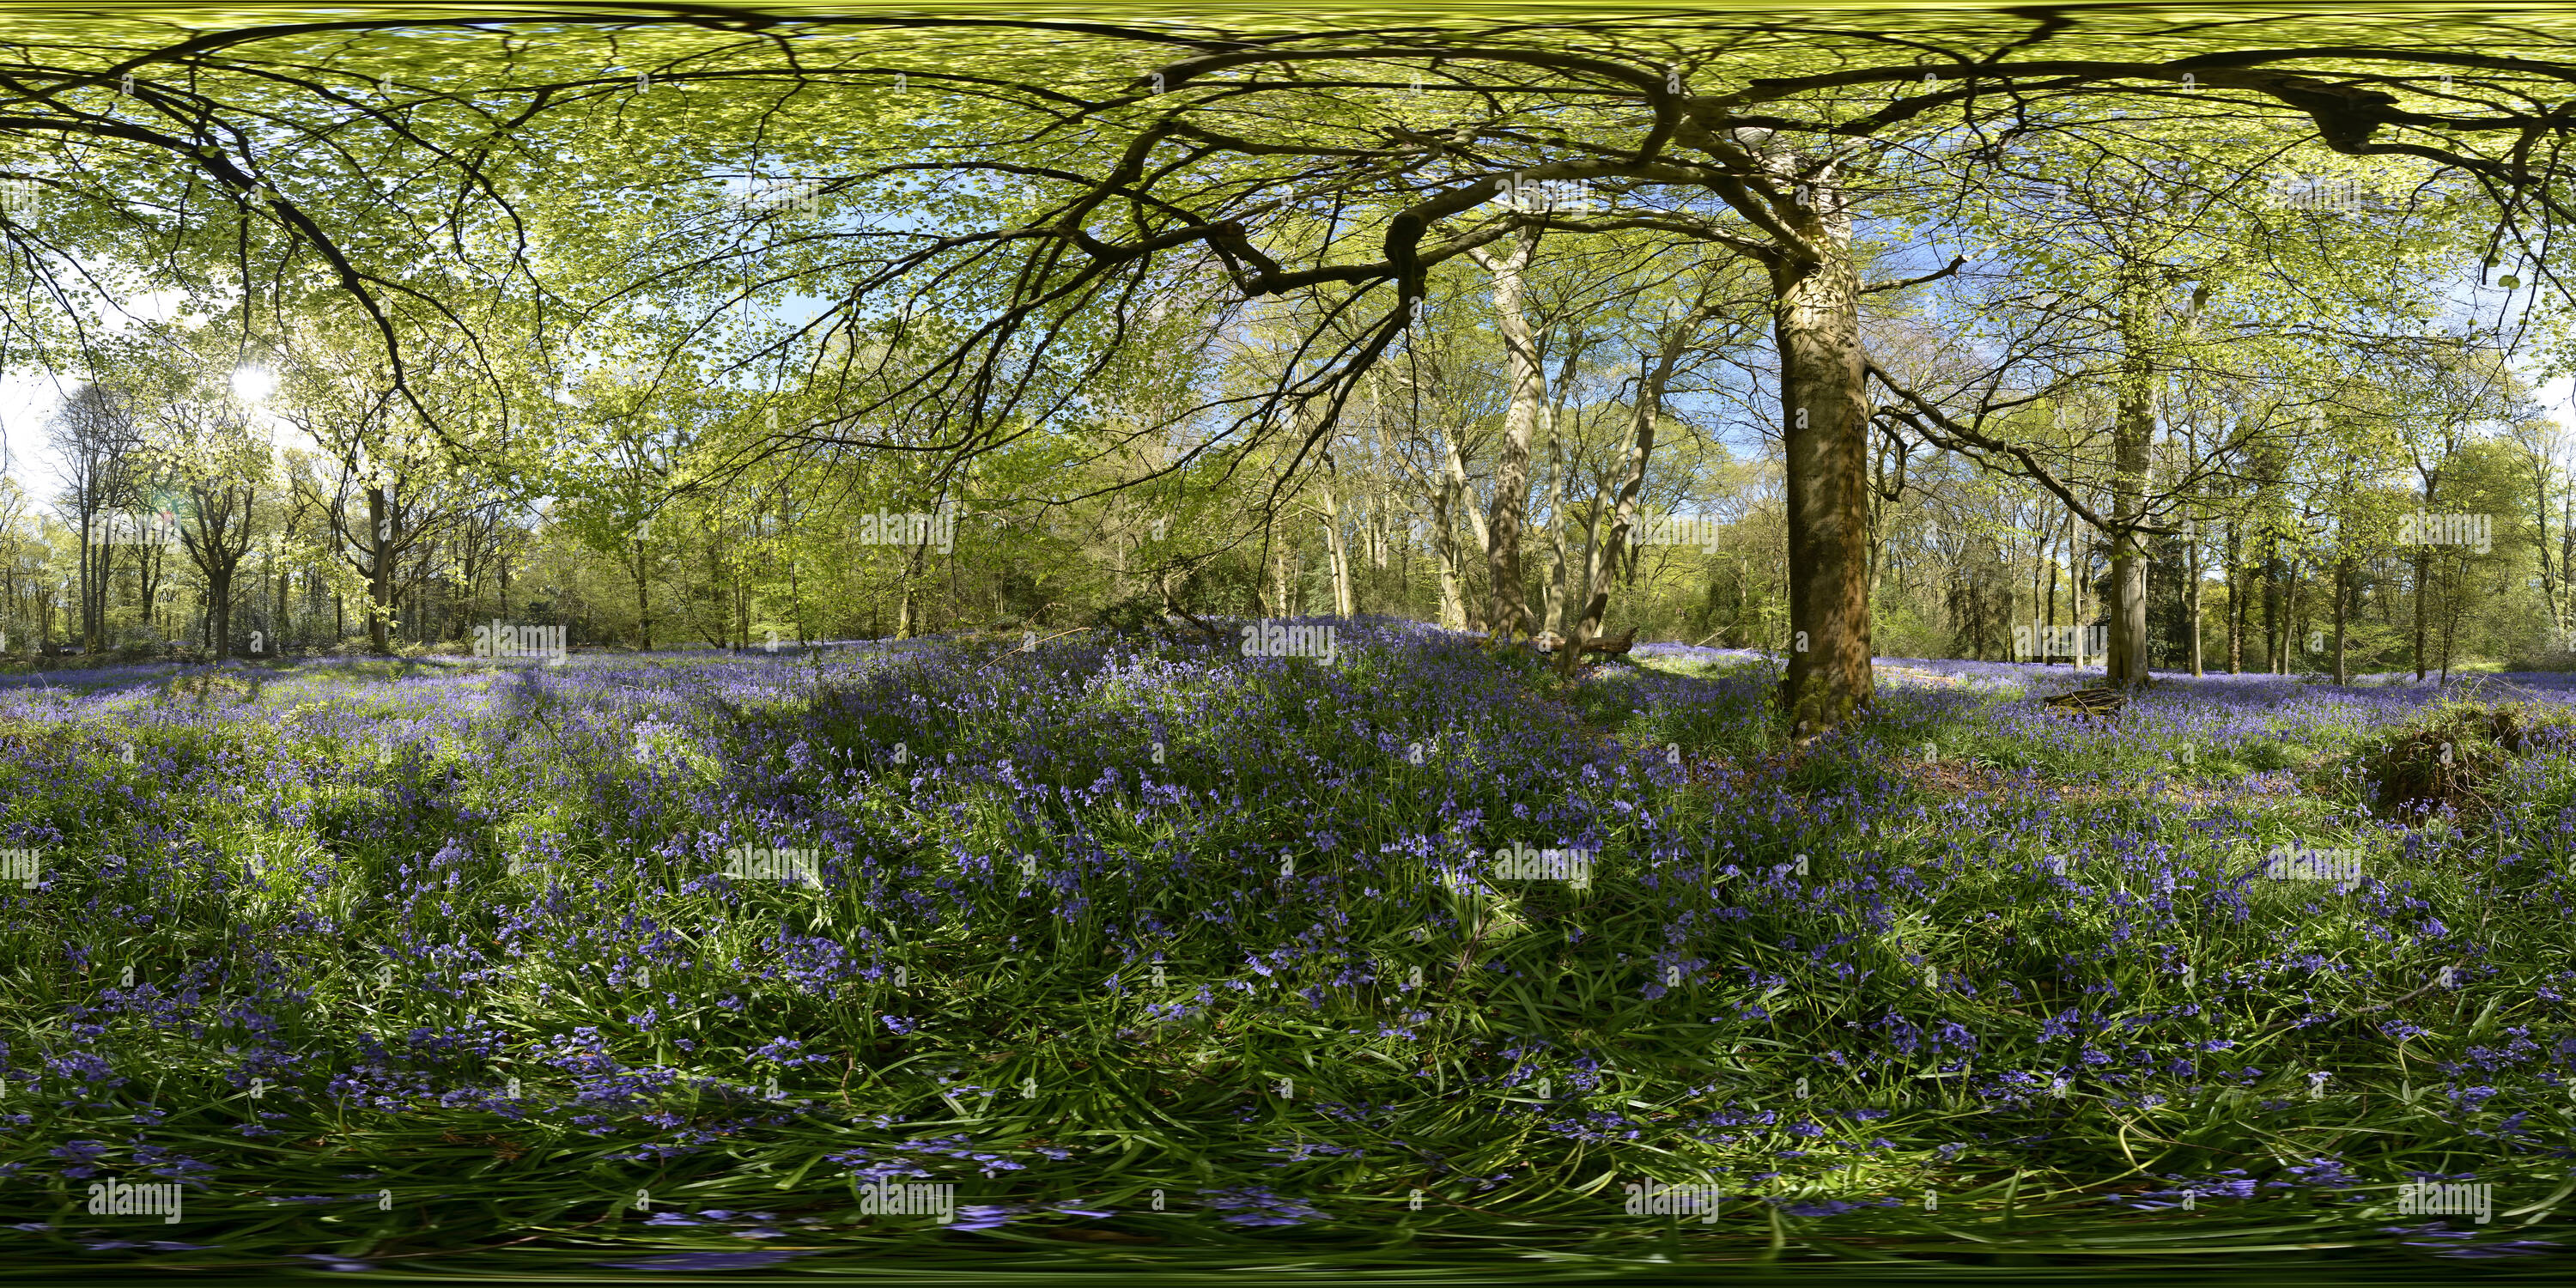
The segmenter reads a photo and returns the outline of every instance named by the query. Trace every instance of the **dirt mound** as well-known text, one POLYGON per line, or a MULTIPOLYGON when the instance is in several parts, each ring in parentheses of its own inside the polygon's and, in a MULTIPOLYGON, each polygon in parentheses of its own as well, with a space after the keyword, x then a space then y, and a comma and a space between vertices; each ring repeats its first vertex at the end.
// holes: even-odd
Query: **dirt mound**
POLYGON ((2421 724, 2357 750, 2350 759, 2376 787, 2377 804, 2389 810, 2421 813, 2444 805, 2463 813, 2482 811, 2493 806, 2491 792, 2496 779, 2513 759, 2540 747, 2576 741, 2576 723, 2563 711, 2517 703, 2492 706, 2468 705, 2438 710, 2421 724))

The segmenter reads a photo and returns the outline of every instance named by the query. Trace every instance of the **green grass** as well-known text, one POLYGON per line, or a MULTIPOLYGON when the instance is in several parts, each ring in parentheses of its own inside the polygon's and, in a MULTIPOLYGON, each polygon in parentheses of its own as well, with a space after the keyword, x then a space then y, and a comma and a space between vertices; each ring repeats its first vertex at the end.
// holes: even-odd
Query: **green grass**
MULTIPOLYGON (((311 667, 25 706, 9 718, 12 825, 55 829, 62 876, 0 929, 0 1031, 14 1069, 85 1044, 111 1055, 124 1086, 13 1082, 0 1223, 25 1223, 0 1274, 141 1261, 216 1271, 333 1252, 384 1267, 579 1277, 592 1262, 653 1251, 795 1249, 787 1270, 1157 1273, 1252 1265, 1279 1276, 1586 1275, 1688 1262, 2114 1265, 2334 1252, 2461 1270, 2381 1232, 2406 1171, 2472 1172, 2498 1189, 2481 1241, 2564 1237, 2568 980, 2567 757, 2537 749, 2490 766, 2497 811, 2422 822, 2366 814, 2332 771, 2419 728, 2328 705, 2240 713, 2224 756, 2192 703, 2120 726, 2045 722, 2011 696, 1889 692, 1849 741, 1790 757, 1746 673, 1615 667, 1568 692, 1531 666, 1469 694, 1466 663, 1383 645, 1339 668, 1200 666, 1160 678, 1087 673, 1085 658, 976 651, 942 673, 846 666, 801 689, 795 664, 750 662, 751 688, 700 683, 696 666, 632 660, 517 707, 475 709, 519 682, 468 666, 311 667), (1463 889, 1348 858, 1515 812, 1580 814, 1602 839, 1594 884, 1463 889), (994 1173, 909 1151, 964 1203, 1098 1204, 1111 1218, 1037 1212, 987 1233, 858 1215, 854 1177, 827 1155, 955 1135, 1021 1167, 994 1173), (763 842, 741 819, 780 799, 830 801, 835 825, 780 839, 877 855, 876 877, 823 892, 705 882, 671 847, 763 842), (55 1151, 68 1139, 107 1142, 103 1169, 138 1179, 134 1137, 219 1169, 180 1226, 88 1219, 55 1151), (413 1032, 486 1035, 413 1067, 425 1090, 388 1108, 326 1094, 356 1035, 413 1032), (2341 1159, 2357 1183, 2201 1198, 2191 1211, 2130 1212, 2103 1197, 2242 1168, 2260 1182, 2314 1157, 2341 1159), (2356 893, 2241 878, 2276 843, 2365 848, 2377 886, 2356 893), (1623 1215, 1620 1183, 1651 1177, 1744 1193, 1711 1222, 1623 1215), (595 1128, 573 1103, 585 1051, 670 1076, 595 1128), (780 927, 886 966, 890 976, 795 983, 780 927), (1237 1230, 1200 1196, 1250 1186, 1318 1210, 1294 1227, 1237 1230), (127 966, 166 995, 205 975, 180 1024, 97 1008, 127 966), (777 1213, 778 1239, 741 1240, 742 1222, 648 1227, 649 1208, 777 1213), (2100 1010, 2107 1069, 2038 1030, 2066 1007, 2100 1010), (1052 891, 1077 837, 1130 872, 1087 878, 1079 905, 1052 891), (912 776, 1005 759, 1048 792, 912 776), (1881 1026, 1893 1014, 1922 1034, 1956 1023, 1978 1044, 1901 1049, 1881 1026), (1606 756, 1587 776, 1513 741, 1533 731, 1606 756), (1134 787, 1150 766, 1205 804, 1155 809, 1134 787), (751 1051, 790 1033, 827 1061, 783 1068, 751 1051), (215 1243, 207 1250, 86 1252, 98 1238, 215 1243), (1901 1204, 1802 1217, 1773 1204, 1890 1199, 1901 1204), (1652 990, 1652 953, 1693 962, 1671 989, 1652 990), (2074 1066, 2062 1096, 2008 1078, 2074 1066), (527 1104, 503 1113, 477 1101, 515 1077, 527 1104), (1206 988, 1211 1001, 1175 1023, 1149 1013, 1206 988), (949 888, 961 851, 994 874, 949 888), (2458 987, 2415 991, 2441 965, 2462 970, 2458 987), (689 1146, 663 1160, 629 1158, 641 1142, 689 1146), (1244 956, 1314 947, 1262 972, 1244 956)), ((1475 829, 1477 847, 1554 835, 1541 823, 1475 829)))

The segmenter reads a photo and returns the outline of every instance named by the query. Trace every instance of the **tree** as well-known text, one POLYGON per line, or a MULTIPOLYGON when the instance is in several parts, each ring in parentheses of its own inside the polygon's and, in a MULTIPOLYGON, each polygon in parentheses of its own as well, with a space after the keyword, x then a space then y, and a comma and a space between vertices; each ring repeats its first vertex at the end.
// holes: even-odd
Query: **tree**
POLYGON ((273 465, 266 439, 252 432, 246 408, 230 392, 231 367, 208 335, 177 334, 157 348, 161 364, 139 418, 154 468, 178 491, 181 547, 207 586, 208 645, 218 660, 233 656, 232 621, 236 573, 254 538, 253 509, 273 465))
POLYGON ((61 464, 66 487, 61 503, 76 534, 81 637, 85 653, 96 655, 105 645, 105 622, 111 562, 117 544, 114 518, 136 500, 137 451, 141 445, 129 399, 101 384, 93 383, 76 388, 53 417, 50 444, 61 464))

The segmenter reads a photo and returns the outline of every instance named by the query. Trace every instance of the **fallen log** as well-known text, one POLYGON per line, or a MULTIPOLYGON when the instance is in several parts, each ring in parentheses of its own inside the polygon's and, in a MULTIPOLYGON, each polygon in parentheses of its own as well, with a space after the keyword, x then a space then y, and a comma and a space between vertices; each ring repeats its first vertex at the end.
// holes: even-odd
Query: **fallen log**
POLYGON ((1631 651, 1638 628, 1632 627, 1626 634, 1615 638, 1587 640, 1583 645, 1583 652, 1610 655, 1624 655, 1631 651))
POLYGON ((2042 699, 2047 708, 2078 714, 2105 718, 2119 714, 2124 709, 2127 696, 2116 688, 2081 688, 2042 699))

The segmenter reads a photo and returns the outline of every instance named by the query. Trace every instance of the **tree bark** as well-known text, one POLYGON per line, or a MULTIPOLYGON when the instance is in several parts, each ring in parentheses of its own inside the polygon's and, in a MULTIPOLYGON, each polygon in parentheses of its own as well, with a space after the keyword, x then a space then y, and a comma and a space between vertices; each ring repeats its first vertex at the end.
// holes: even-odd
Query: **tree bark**
POLYGON ((2230 519, 2224 560, 2228 584, 2227 624, 2228 628, 2228 673, 2235 676, 2242 673, 2246 601, 2244 572, 2242 564, 2242 537, 2240 520, 2230 519))
MULTIPOLYGON (((2055 524, 2048 524, 2044 529, 2046 535, 2043 542, 2044 558, 2047 564, 2045 571, 2047 582, 2046 624, 2051 635, 2058 624, 2058 585, 2061 570, 2057 562, 2058 545, 2055 524)), ((2053 655, 2048 641, 2043 640, 2035 650, 2038 659, 2044 666, 2053 655)))
POLYGON ((1869 705, 1873 691, 1868 583, 1868 409, 1858 315, 1858 274, 1850 253, 1850 223, 1839 194, 1823 183, 1815 184, 1797 230, 1816 252, 1810 259, 1778 254, 1770 262, 1775 337, 1780 356, 1791 638, 1779 704, 1799 736, 1818 734, 1869 705))
POLYGON ((1567 452, 1563 429, 1564 409, 1582 353, 1590 346, 1587 333, 1578 327, 1567 340, 1566 350, 1545 407, 1544 425, 1554 486, 1547 526, 1547 568, 1541 626, 1561 638, 1570 634, 1569 615, 1572 597, 1577 594, 1567 557, 1566 538, 1575 467, 1580 464, 1580 452, 1567 452))
POLYGON ((367 490, 371 558, 368 571, 369 604, 368 619, 370 651, 381 655, 391 652, 388 629, 392 605, 392 580, 393 544, 387 496, 383 488, 370 486, 367 490))
POLYGON ((2071 571, 2070 606, 2074 636, 2073 670, 2080 674, 2089 655, 2090 635, 2085 606, 2089 566, 2089 551, 2082 542, 2080 520, 2070 513, 2069 524, 2070 567, 2071 571))
POLYGON ((645 540, 639 537, 633 541, 635 560, 633 575, 639 619, 639 637, 641 650, 652 651, 652 622, 649 598, 649 565, 645 540))
POLYGON ((1440 597, 1440 625, 1446 629, 1456 630, 1465 628, 1465 613, 1459 569, 1460 553, 1452 502, 1454 485, 1444 477, 1432 491, 1430 502, 1434 527, 1433 536, 1440 597))
POLYGON ((1653 446, 1663 391, 1690 335, 1696 330, 1697 316, 1675 325, 1664 337, 1651 370, 1641 365, 1629 452, 1613 504, 1610 529, 1603 543, 1607 553, 1594 563, 1585 599, 1569 637, 1562 643, 1556 669, 1561 677, 1570 678, 1581 658, 1584 645, 1596 637, 1605 614, 1618 553, 1628 546, 1653 446))
POLYGON ((1319 516, 1323 525, 1328 565, 1327 572, 1332 584, 1335 616, 1347 618, 1353 615, 1354 608, 1349 569, 1348 554, 1339 521, 1340 512, 1329 468, 1321 483, 1322 504, 1319 516))
MULTIPOLYGON (((1443 431, 1445 449, 1446 493, 1455 509, 1463 511, 1474 529, 1478 551, 1490 552, 1494 546, 1485 513, 1476 506, 1458 442, 1458 430, 1443 431)), ((1452 589, 1460 596, 1460 623, 1469 631, 1482 632, 1488 629, 1483 609, 1466 595, 1465 564, 1456 547, 1455 528, 1444 526, 1444 538, 1448 541, 1446 573, 1456 585, 1452 589)))
POLYGON ((2202 559, 2203 555, 2195 519, 2186 530, 2188 565, 2189 666, 2195 679, 2204 676, 2202 559))
POLYGON ((2114 600, 2106 662, 2106 680, 2126 688, 2148 680, 2147 558, 2136 524, 2143 523, 2151 438, 2154 425, 2152 357, 2147 351, 2145 312, 2151 300, 2135 285, 2124 292, 2122 369, 2113 445, 2113 529, 2105 534, 2111 545, 2111 580, 2114 600))
POLYGON ((1566 543, 1572 480, 1560 437, 1555 433, 1552 415, 1548 442, 1550 493, 1549 513, 1546 528, 1546 554, 1547 558, 1540 626, 1562 638, 1569 634, 1568 603, 1571 588, 1566 543))
POLYGON ((2414 590, 2412 646, 2415 681, 2420 684, 2427 672, 2426 658, 2427 626, 2426 609, 2429 590, 2428 579, 2428 552, 2426 547, 2418 545, 2414 560, 2414 590))
POLYGON ((1510 255, 1497 258, 1476 252, 1476 257, 1493 275, 1497 325, 1506 346, 1510 387, 1503 440, 1496 461, 1495 488, 1489 522, 1487 617, 1488 642, 1499 645, 1528 630, 1531 616, 1525 600, 1520 548, 1526 513, 1530 447, 1545 395, 1544 375, 1523 305, 1524 275, 1534 255, 1538 232, 1534 225, 1522 230, 1510 255))
POLYGON ((229 569, 218 572, 209 570, 210 628, 214 643, 213 652, 217 661, 231 658, 232 577, 229 569))
POLYGON ((2334 630, 2334 685, 2343 686, 2349 683, 2346 650, 2347 605, 2350 565, 2349 556, 2338 560, 2335 571, 2333 616, 2334 630))

